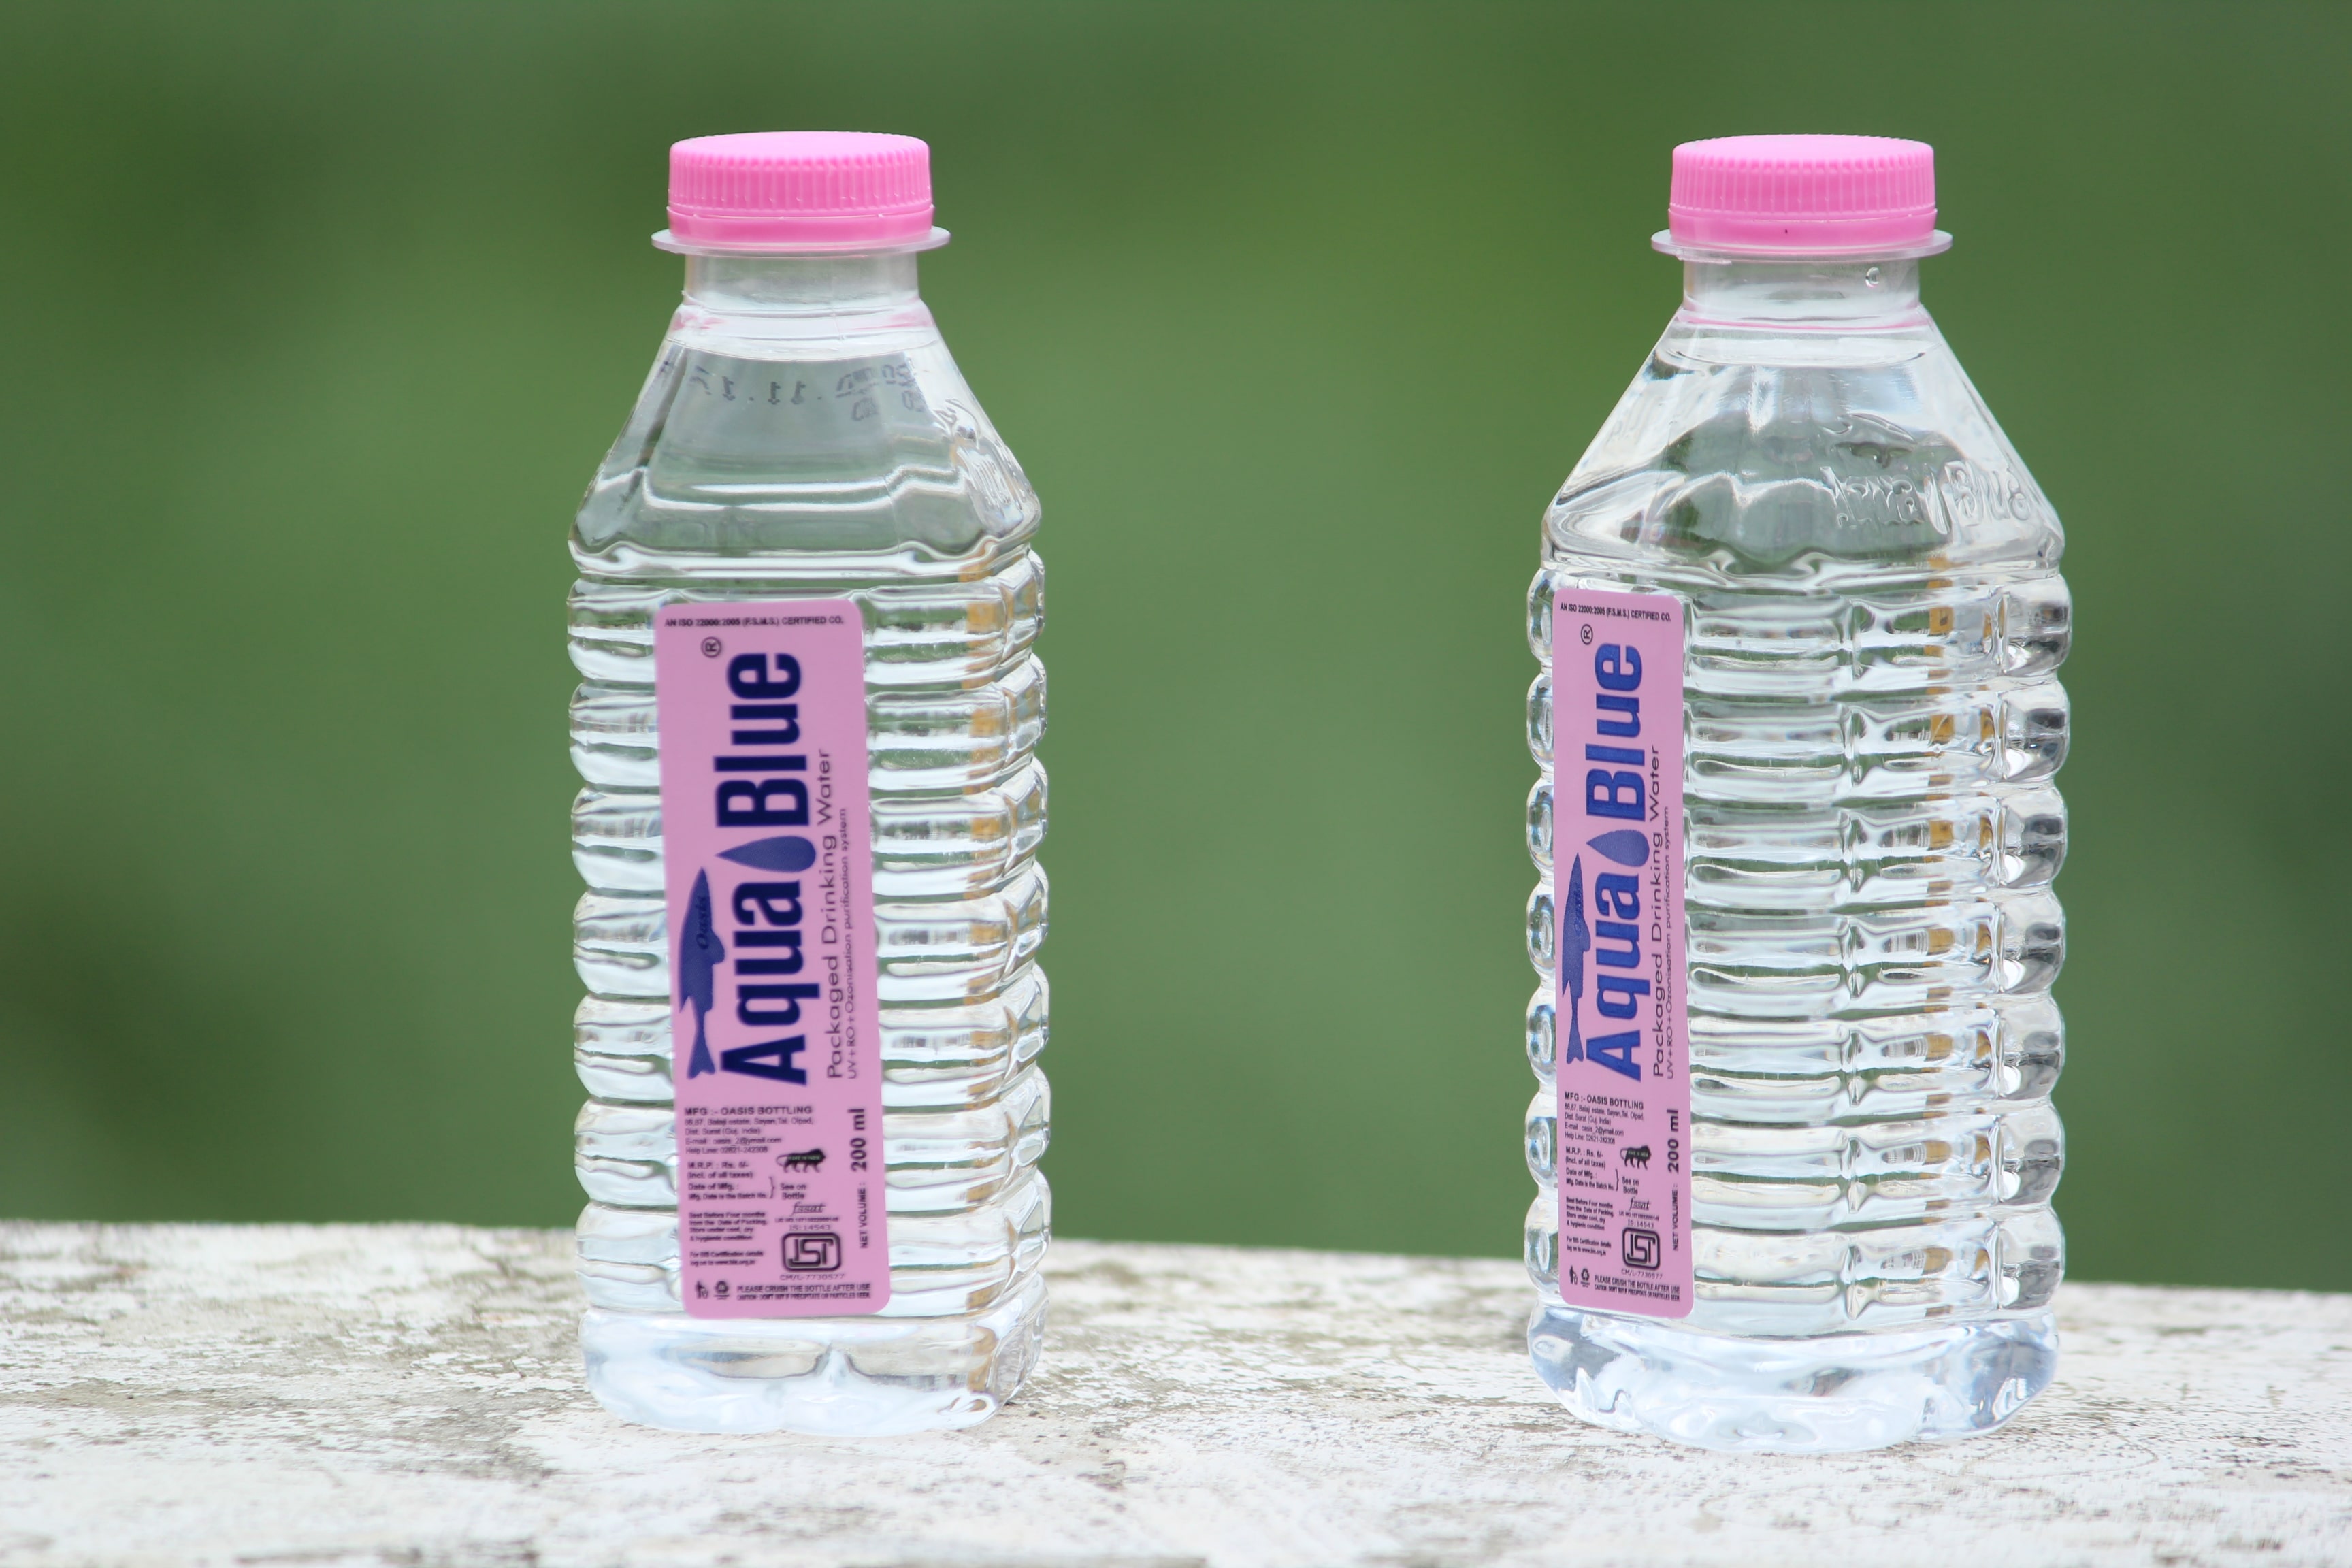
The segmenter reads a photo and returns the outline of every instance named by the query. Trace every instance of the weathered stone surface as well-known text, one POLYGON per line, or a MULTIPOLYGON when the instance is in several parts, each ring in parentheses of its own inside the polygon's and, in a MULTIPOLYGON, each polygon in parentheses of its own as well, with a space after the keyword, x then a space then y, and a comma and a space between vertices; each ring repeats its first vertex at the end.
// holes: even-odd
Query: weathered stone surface
POLYGON ((620 1426, 587 1398, 577 1371, 566 1236, 440 1227, 106 1227, 0 1226, 0 1564, 769 1564, 882 1568, 948 1565, 1710 1564, 2352 1564, 2352 1298, 2070 1285, 2061 1299, 2066 1352, 2058 1384, 2003 1434, 1963 1445, 1827 1459, 1720 1457, 1587 1429, 1551 1404, 1527 1367, 1519 1334, 1529 1289, 1511 1263, 1071 1243, 1055 1247, 1046 1372, 997 1420, 970 1432, 864 1441, 683 1436, 620 1426))

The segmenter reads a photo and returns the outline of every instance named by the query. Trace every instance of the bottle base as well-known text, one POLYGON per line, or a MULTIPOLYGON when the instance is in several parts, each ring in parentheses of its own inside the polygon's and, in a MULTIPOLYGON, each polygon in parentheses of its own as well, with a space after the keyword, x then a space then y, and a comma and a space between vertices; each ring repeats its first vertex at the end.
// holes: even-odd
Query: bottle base
POLYGON ((1901 1331, 1787 1339, 1738 1337, 1691 1330, 1675 1322, 1585 1310, 1551 1300, 1538 1302, 1529 1321, 1528 1342, 1536 1371, 1576 1416, 1612 1430, 1645 1433, 1699 1447, 1740 1452, 1835 1452, 1874 1449, 1910 1441, 1950 1441, 1994 1430, 2047 1386, 2055 1371, 2058 1343, 2053 1316, 1982 1321, 1901 1331))
POLYGON ((699 1319, 678 1313, 639 1315, 592 1309, 583 1317, 582 1338, 590 1390, 605 1409, 625 1421, 672 1430, 728 1434, 786 1431, 825 1436, 881 1436, 973 1426, 989 1418, 1015 1394, 1038 1362, 1045 1315, 1045 1282, 1035 1275, 982 1313, 950 1318, 699 1319))

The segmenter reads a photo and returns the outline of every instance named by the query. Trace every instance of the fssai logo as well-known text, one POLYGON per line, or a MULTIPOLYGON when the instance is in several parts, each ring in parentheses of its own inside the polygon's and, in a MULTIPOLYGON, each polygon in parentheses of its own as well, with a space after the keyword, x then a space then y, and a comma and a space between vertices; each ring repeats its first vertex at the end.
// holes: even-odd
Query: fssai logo
MULTIPOLYGON (((1586 847, 1625 871, 1598 871, 1591 882, 1591 920, 1588 924, 1584 870, 1580 853, 1573 859, 1559 900, 1559 977, 1569 1025, 1560 1063, 1588 1060, 1638 1081, 1643 1032, 1638 1026, 1584 1040, 1580 1026, 1588 955, 1593 962, 1593 1006, 1602 1020, 1629 1021, 1640 1019, 1653 984, 1634 972, 1641 970, 1642 871, 1650 859, 1653 845, 1645 833, 1636 828, 1615 828, 1589 838, 1586 847)), ((1642 662, 1638 649, 1605 642, 1594 649, 1595 711, 1588 718, 1592 740, 1583 747, 1586 762, 1603 764, 1586 771, 1582 798, 1583 818, 1644 820, 1648 795, 1641 768, 1649 759, 1644 748, 1607 742, 1640 738, 1642 662)))
MULTIPOLYGON (((807 837, 787 834, 759 838, 721 852, 719 858, 756 874, 752 879, 733 880, 743 872, 715 865, 698 871, 688 903, 677 949, 679 1007, 694 1012, 694 1039, 688 1077, 725 1071, 805 1085, 808 1077, 796 1059, 805 1048, 805 1035, 783 1037, 720 1050, 715 1063, 708 1041, 708 1018, 713 1009, 730 1005, 736 1022, 759 1031, 800 1024, 802 1003, 822 994, 818 984, 793 978, 804 970, 803 884, 789 878, 814 866, 818 853, 807 837), (718 871, 732 931, 722 940, 711 879, 718 871)), ((712 757, 714 824, 721 829, 806 826, 810 817, 798 705, 782 700, 797 694, 803 676, 792 655, 744 654, 730 660, 724 674, 733 702, 729 753, 712 757)))

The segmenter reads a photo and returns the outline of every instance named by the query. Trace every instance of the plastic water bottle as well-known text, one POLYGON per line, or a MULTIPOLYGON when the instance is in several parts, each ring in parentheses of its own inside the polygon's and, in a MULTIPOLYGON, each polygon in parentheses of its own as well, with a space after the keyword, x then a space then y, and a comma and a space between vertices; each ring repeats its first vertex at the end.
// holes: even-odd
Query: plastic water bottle
POLYGON ((1918 262, 1949 244, 1935 227, 1931 149, 1879 138, 1789 136, 1702 141, 1675 150, 1670 226, 1654 243, 1685 263, 1685 304, 1547 512, 1528 632, 1544 669, 1529 696, 1530 746, 1544 773, 1528 804, 1529 847, 1544 877, 1530 904, 1529 1058, 1542 1083, 1528 1115, 1528 1160, 1541 1190, 1526 1220, 1527 1264, 1543 1293, 1528 1328, 1535 1367, 1574 1413, 1597 1424, 1724 1449, 1832 1450, 1962 1436, 2000 1426, 2052 1378, 2063 1241, 2049 1204, 2062 1168, 2062 1131, 2049 1097, 2062 1060, 2062 1022, 2048 993, 2063 960, 2063 921, 2049 886, 2064 853, 2065 811, 2051 783, 2066 750, 2068 702, 2053 674, 2069 644, 2059 521, 1919 303, 1918 262))
POLYGON ((574 858, 588 887, 576 910, 576 1067, 590 1097, 577 1122, 577 1173, 590 1199, 577 1227, 588 1380, 605 1407, 633 1422, 702 1431, 892 1432, 978 1423, 1013 1395, 1035 1361, 1043 1328, 1049 1193, 1036 1164, 1047 1141, 1046 986, 1034 957, 1045 932, 1045 779, 1033 754, 1045 723, 1036 497, 961 376, 917 288, 917 252, 936 247, 927 145, 904 136, 773 132, 695 139, 672 149, 669 226, 655 243, 686 257, 686 294, 636 405, 577 513, 570 649, 583 679, 572 708, 574 858))

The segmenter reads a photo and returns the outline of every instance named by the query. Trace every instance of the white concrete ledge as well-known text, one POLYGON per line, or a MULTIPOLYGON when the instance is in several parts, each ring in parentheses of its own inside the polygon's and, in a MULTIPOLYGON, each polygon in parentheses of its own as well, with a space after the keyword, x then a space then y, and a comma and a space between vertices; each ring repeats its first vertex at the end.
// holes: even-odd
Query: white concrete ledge
POLYGON ((1552 1404, 1528 1367, 1520 1336, 1530 1289, 1513 1263, 1062 1242, 1055 1248, 1046 1370, 999 1419, 970 1432, 861 1441, 683 1436, 621 1426, 588 1399, 578 1373, 568 1235, 432 1226, 112 1227, 0 1226, 0 1568, 104 1564, 791 1564, 811 1568, 1410 1564, 2033 1565, 2352 1563, 2352 1297, 2069 1285, 2060 1300, 2066 1350, 2056 1386, 2002 1434, 1957 1446, 1830 1458, 1722 1457, 1587 1429, 1552 1404))

